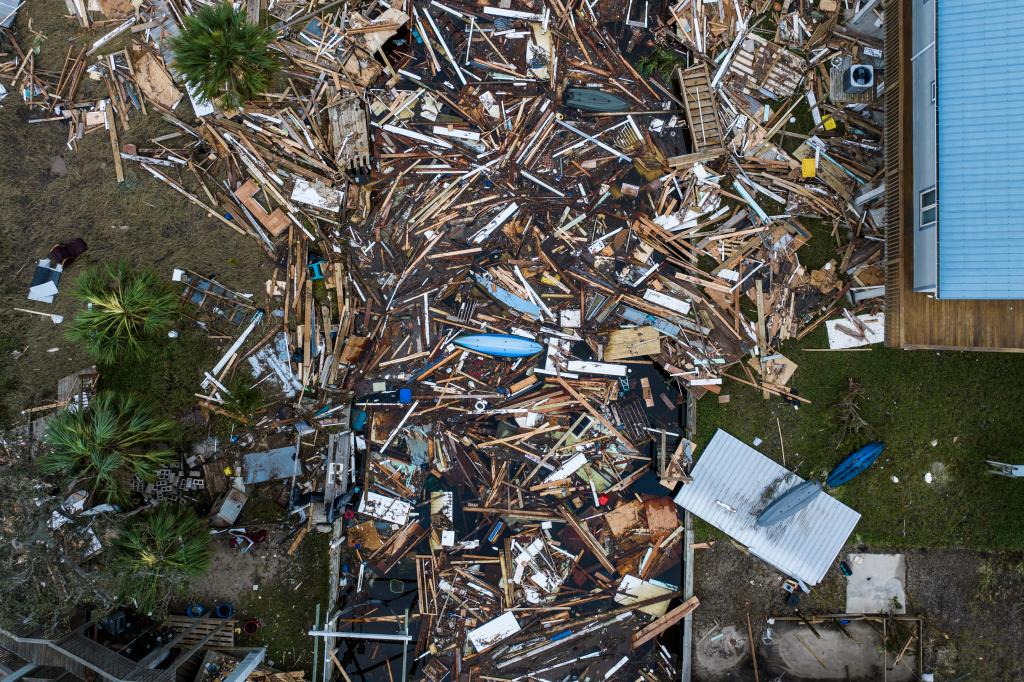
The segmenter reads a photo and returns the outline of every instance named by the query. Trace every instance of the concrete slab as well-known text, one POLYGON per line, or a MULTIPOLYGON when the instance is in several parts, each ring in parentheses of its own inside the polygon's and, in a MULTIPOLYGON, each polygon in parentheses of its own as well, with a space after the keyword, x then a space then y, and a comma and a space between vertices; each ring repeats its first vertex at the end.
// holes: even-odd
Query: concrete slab
POLYGON ((849 554, 846 559, 852 571, 852 575, 847 582, 847 592, 846 613, 885 613, 904 614, 906 610, 906 560, 903 554, 849 554))
POLYGON ((836 625, 820 624, 816 626, 822 637, 818 640, 808 627, 795 623, 787 622, 775 624, 772 646, 762 649, 766 660, 762 677, 783 675, 785 680, 812 680, 816 681, 837 680, 862 680, 898 682, 916 679, 916 661, 912 653, 906 654, 894 668, 892 661, 896 656, 892 652, 884 662, 879 635, 867 622, 850 622, 845 625, 849 638, 836 625))

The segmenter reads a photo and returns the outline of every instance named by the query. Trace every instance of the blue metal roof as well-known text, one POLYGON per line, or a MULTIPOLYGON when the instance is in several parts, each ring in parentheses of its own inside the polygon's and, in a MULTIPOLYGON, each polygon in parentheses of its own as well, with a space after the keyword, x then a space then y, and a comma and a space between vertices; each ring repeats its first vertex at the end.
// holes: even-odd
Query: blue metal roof
POLYGON ((1024 2, 993 3, 988 0, 935 0, 937 13, 938 181, 939 298, 955 299, 1024 299, 1024 220, 1019 205, 1024 182, 1024 140, 1018 116, 1024 105, 1024 2))

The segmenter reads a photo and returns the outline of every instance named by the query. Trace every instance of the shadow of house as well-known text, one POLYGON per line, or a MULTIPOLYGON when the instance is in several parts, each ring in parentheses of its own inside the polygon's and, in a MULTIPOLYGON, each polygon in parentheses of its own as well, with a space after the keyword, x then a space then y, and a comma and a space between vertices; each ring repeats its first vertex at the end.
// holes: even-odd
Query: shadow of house
POLYGON ((0 669, 4 680, 107 680, 111 682, 190 682, 197 677, 209 652, 215 651, 238 664, 224 679, 228 681, 245 680, 263 661, 266 648, 238 648, 233 645, 235 620, 198 619, 172 618, 165 624, 174 632, 168 640, 150 649, 136 660, 114 650, 92 636, 100 619, 92 620, 59 637, 46 638, 28 628, 16 632, 0 628, 0 669))

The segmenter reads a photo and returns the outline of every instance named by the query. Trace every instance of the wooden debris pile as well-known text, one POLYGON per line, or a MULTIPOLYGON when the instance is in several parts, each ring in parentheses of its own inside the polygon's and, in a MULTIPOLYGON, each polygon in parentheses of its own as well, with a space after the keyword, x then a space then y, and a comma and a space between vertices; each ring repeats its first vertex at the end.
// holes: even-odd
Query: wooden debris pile
MULTIPOLYGON (((245 432, 235 454, 270 456, 292 442, 295 465, 277 476, 285 503, 332 524, 348 502, 355 599, 375 598, 370 574, 415 582, 415 660, 425 678, 586 673, 666 679, 677 674, 661 646, 642 648, 684 618, 698 603, 679 592, 683 534, 670 497, 693 455, 684 416, 687 397, 720 392, 724 376, 790 401, 804 400, 789 387, 797 365, 779 352, 780 343, 803 338, 841 310, 879 312, 881 280, 881 40, 849 27, 838 3, 764 2, 678 2, 654 17, 654 4, 536 0, 478 4, 441 0, 312 5, 286 0, 269 4, 284 78, 280 88, 234 112, 192 100, 196 120, 175 114, 185 100, 165 45, 192 7, 176 0, 151 0, 94 50, 99 62, 86 70, 105 84, 107 97, 75 111, 82 54, 49 80, 23 52, 11 82, 27 85, 27 98, 71 123, 71 131, 102 125, 110 131, 116 161, 135 163, 230 229, 255 239, 276 265, 262 311, 213 281, 181 270, 186 299, 231 328, 232 347, 204 379, 200 399, 206 409, 232 414, 230 378, 241 372, 270 387, 274 406, 235 416, 245 432), (120 149, 115 132, 135 109, 161 116, 173 129, 146 148, 120 149), (677 61, 667 74, 643 75, 633 63, 656 48, 677 61), (809 270, 799 256, 809 241, 835 257, 809 270), (875 84, 843 85, 853 63, 871 66, 875 84)), ((364 654, 345 644, 329 652, 335 664, 359 662, 364 654)), ((366 613, 347 622, 396 625, 366 613)))

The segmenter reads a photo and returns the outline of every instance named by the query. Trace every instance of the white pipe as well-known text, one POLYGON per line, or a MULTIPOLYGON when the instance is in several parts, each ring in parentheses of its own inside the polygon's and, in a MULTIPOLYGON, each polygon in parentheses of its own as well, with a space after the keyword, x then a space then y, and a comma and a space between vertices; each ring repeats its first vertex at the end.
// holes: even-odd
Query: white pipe
POLYGON ((330 637, 356 639, 360 639, 409 642, 413 639, 410 635, 398 634, 360 633, 352 632, 345 632, 314 630, 310 630, 307 634, 311 636, 330 637))

